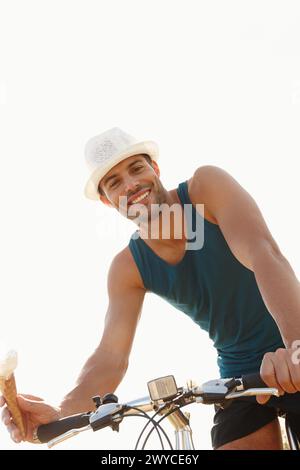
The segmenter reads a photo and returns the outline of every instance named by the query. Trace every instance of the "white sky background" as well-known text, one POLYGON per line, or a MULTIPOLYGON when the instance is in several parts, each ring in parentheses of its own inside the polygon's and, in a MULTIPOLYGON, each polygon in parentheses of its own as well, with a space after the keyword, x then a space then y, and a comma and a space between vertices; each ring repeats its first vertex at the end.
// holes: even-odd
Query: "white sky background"
MULTIPOLYGON (((300 272, 298 205, 299 198, 300 44, 300 7, 297 1, 104 0, 20 1, 0 1, 0 121, 1 277, 1 338, 17 346, 19 353, 19 366, 16 373, 19 390, 41 396, 55 404, 70 389, 81 367, 100 339, 107 305, 106 276, 112 257, 126 245, 136 227, 112 210, 83 198, 83 188, 88 175, 83 156, 84 143, 94 135, 117 125, 140 139, 154 139, 160 146, 161 180, 168 190, 190 177, 198 166, 211 163, 226 169, 255 197, 273 234, 298 276, 300 272)), ((162 375, 174 374, 179 386, 191 377, 200 383, 218 376, 213 348, 205 334, 185 316, 154 295, 147 295, 127 374, 117 391, 120 401, 133 399, 147 394, 147 381, 162 375)), ((85 433, 58 448, 132 449, 144 421, 131 419, 122 423, 120 434, 107 430, 93 434, 85 433)), ((210 448, 210 429, 213 412, 212 407, 190 406, 195 445, 200 449, 210 448)), ((10 449, 33 448, 30 444, 14 445, 0 424, 0 448, 10 449)))

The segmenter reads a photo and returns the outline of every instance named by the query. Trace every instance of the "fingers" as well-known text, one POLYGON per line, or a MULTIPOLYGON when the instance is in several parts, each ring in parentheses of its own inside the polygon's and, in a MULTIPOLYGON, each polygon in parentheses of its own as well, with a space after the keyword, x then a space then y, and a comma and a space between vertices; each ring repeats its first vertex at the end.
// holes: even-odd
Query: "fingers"
POLYGON ((21 397, 36 401, 41 401, 39 402, 43 401, 43 399, 39 397, 29 394, 25 394, 21 393, 23 394, 18 394, 18 396, 22 396, 21 397))
POLYGON ((273 360, 275 364, 276 368, 276 375, 277 381, 280 385, 283 391, 289 393, 293 393, 297 392, 297 388, 294 386, 291 374, 292 372, 292 364, 289 357, 289 352, 284 349, 278 349, 275 353, 273 360))
POLYGON ((289 371, 292 383, 296 391, 300 391, 300 365, 299 361, 295 360, 295 349, 290 349, 289 352, 288 357, 289 371))
MULTIPOLYGON (((286 392, 291 394, 300 391, 300 363, 293 360, 293 355, 296 352, 292 349, 279 348, 274 352, 270 352, 265 355, 262 362, 260 372, 263 381, 270 387, 277 388, 280 395, 282 395, 286 392)), ((259 396, 257 399, 258 403, 263 404, 267 402, 270 397, 259 396)))
POLYGON ((268 353, 264 356, 260 369, 260 375, 263 381, 266 385, 270 387, 274 387, 277 383, 275 372, 275 369, 272 361, 271 358, 272 353, 268 353))
POLYGON ((266 384, 267 386, 273 388, 277 388, 280 395, 284 394, 284 390, 282 389, 280 384, 278 383, 276 371, 276 364, 274 358, 274 353, 266 353, 263 359, 262 364, 260 370, 260 374, 262 379, 266 384))
POLYGON ((11 439, 16 443, 22 442, 23 440, 32 441, 32 428, 31 421, 34 420, 39 424, 45 422, 58 419, 60 416, 60 410, 47 404, 39 397, 29 394, 19 394, 17 397, 19 407, 25 418, 26 422, 27 433, 24 439, 20 431, 13 421, 12 416, 3 398, 0 402, 3 407, 1 414, 1 419, 10 435, 11 439))
POLYGON ((1 413, 1 419, 6 428, 9 433, 11 438, 15 443, 19 443, 22 442, 22 436, 20 431, 14 423, 13 423, 11 414, 9 411, 8 406, 4 407, 1 413))
POLYGON ((17 427, 16 427, 14 423, 11 422, 7 427, 7 429, 10 434, 11 439, 16 443, 18 443, 22 442, 22 437, 21 433, 17 427))
POLYGON ((41 405, 45 406, 41 398, 34 397, 34 399, 27 397, 32 397, 32 395, 27 396, 18 394, 17 398, 18 404, 20 408, 23 412, 30 412, 34 413, 35 412, 39 412, 40 407, 41 405))
POLYGON ((256 400, 259 404, 263 405, 268 402, 268 401, 271 397, 271 395, 258 395, 256 396, 256 400))
POLYGON ((42 399, 35 400, 27 398, 19 394, 17 398, 18 402, 20 408, 23 413, 30 417, 31 421, 33 420, 39 424, 43 424, 60 419, 61 417, 61 409, 46 403, 42 399))
POLYGON ((8 425, 10 423, 11 419, 12 418, 8 408, 6 407, 2 410, 1 415, 1 419, 4 425, 8 425))
MULTIPOLYGON (((260 370, 260 374, 262 379, 268 387, 276 388, 281 396, 284 392, 277 380, 276 374, 275 365, 273 361, 273 353, 266 353, 263 359, 262 364, 260 370)), ((259 395, 255 397, 257 402, 262 405, 266 404, 271 397, 271 395, 259 395)))

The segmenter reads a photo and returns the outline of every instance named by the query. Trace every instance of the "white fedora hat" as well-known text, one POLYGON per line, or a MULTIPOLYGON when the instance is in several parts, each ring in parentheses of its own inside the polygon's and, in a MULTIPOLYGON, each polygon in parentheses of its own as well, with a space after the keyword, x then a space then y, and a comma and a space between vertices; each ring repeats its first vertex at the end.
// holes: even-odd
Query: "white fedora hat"
POLYGON ((105 175, 113 167, 123 160, 136 154, 148 154, 155 162, 158 158, 158 147, 156 143, 152 141, 139 141, 126 133, 119 128, 115 127, 108 130, 103 133, 92 138, 87 143, 85 149, 85 156, 88 167, 91 172, 89 179, 86 184, 84 193, 88 199, 99 200, 98 186, 100 181, 105 175))

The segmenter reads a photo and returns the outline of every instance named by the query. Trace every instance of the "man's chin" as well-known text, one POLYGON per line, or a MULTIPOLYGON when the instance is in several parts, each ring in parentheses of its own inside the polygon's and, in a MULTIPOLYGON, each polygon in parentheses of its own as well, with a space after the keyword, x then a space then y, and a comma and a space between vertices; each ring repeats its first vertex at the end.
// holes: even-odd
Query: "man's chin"
POLYGON ((127 215, 126 217, 127 219, 139 224, 142 223, 150 223, 152 219, 151 215, 151 211, 150 210, 145 213, 136 215, 127 215))

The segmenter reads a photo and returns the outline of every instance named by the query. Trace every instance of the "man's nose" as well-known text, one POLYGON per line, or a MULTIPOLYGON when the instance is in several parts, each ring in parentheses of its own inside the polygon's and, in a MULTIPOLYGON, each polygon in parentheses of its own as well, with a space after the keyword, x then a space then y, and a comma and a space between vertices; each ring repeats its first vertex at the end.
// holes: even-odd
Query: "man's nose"
POLYGON ((130 192, 134 192, 138 186, 138 182, 132 177, 127 177, 124 182, 124 187, 126 194, 130 192))

